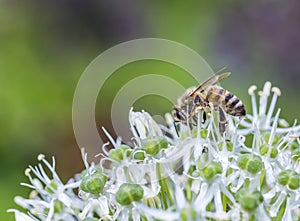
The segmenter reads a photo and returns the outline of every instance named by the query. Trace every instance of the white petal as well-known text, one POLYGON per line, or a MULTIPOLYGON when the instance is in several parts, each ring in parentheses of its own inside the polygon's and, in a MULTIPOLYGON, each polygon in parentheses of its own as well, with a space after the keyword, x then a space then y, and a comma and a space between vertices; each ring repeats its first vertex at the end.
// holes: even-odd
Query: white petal
POLYGON ((208 190, 208 185, 207 183, 203 183, 201 186, 199 194, 195 200, 193 204, 193 206, 196 212, 204 211, 203 210, 203 206, 205 209, 207 205, 204 205, 203 202, 205 197, 208 190))
POLYGON ((264 204, 260 204, 257 210, 256 215, 258 218, 259 216, 259 220, 268 221, 270 221, 271 220, 269 215, 267 213, 263 205, 264 204))
POLYGON ((183 188, 182 189, 179 185, 175 185, 175 197, 178 209, 180 210, 184 208, 186 205, 186 200, 184 195, 183 188))
POLYGON ((14 212, 15 214, 15 221, 37 221, 35 220, 26 214, 14 209, 10 209, 6 211, 9 212, 14 212))
POLYGON ((275 195, 277 191, 276 188, 272 188, 270 191, 264 194, 263 195, 265 201, 272 199, 275 195))
POLYGON ((71 207, 72 201, 72 200, 67 194, 63 193, 62 193, 58 195, 58 199, 62 202, 68 207, 71 207))
POLYGON ((276 217, 279 211, 280 206, 281 206, 284 201, 286 197, 286 193, 285 192, 281 192, 279 196, 276 200, 271 207, 269 212, 271 217, 276 217))
POLYGON ((172 221, 179 220, 180 214, 178 212, 174 212, 163 210, 150 208, 140 203, 137 203, 135 204, 137 208, 147 215, 154 218, 167 221, 172 221))
POLYGON ((296 220, 292 218, 292 211, 290 207, 290 198, 288 197, 286 201, 286 208, 284 214, 282 218, 282 220, 287 221, 291 221, 296 220))

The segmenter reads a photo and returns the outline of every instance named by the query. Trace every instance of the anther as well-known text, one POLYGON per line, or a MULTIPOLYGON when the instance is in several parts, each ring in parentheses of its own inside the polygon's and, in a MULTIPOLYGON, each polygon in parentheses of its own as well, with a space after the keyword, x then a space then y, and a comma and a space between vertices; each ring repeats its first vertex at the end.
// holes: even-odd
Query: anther
POLYGON ((271 83, 268 81, 267 81, 264 86, 263 91, 263 95, 265 96, 269 96, 270 94, 271 87, 271 83))
POLYGON ((43 154, 39 154, 37 158, 40 162, 41 161, 45 158, 45 155, 43 154))
POLYGON ((30 176, 31 169, 30 168, 26 168, 25 172, 24 172, 26 176, 30 176))
POLYGON ((248 92, 249 95, 252 96, 257 88, 257 86, 253 85, 249 87, 248 92))
POLYGON ((273 87, 272 89, 272 93, 273 92, 279 96, 281 96, 281 90, 277 87, 273 87))

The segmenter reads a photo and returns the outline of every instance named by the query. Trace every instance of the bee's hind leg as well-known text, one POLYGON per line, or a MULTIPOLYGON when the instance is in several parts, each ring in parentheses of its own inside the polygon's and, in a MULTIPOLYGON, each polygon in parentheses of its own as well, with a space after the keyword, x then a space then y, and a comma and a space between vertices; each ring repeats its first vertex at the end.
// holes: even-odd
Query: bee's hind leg
POLYGON ((219 131, 222 136, 223 136, 224 133, 226 129, 226 126, 227 122, 224 110, 219 106, 219 131))
POLYGON ((202 120, 202 124, 204 124, 206 122, 207 118, 206 112, 203 110, 202 120))

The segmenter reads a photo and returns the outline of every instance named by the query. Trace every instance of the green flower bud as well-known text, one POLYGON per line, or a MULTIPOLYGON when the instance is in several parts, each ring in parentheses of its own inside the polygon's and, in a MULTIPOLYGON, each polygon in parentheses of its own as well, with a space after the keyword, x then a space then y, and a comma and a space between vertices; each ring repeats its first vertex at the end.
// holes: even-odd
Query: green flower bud
POLYGON ((134 201, 138 201, 142 199, 144 194, 144 190, 143 189, 140 185, 136 184, 122 184, 116 194, 116 201, 122 205, 128 205, 132 203, 134 201))
MULTIPOLYGON (((191 135, 186 131, 182 132, 183 131, 179 131, 179 136, 181 140, 183 140, 188 137, 191 135)), ((197 133, 192 131, 192 137, 194 137, 195 136, 196 138, 196 134, 197 133)))
MULTIPOLYGON (((59 200, 55 200, 54 203, 54 213, 58 213, 62 212, 64 208, 64 204, 59 200)), ((45 208, 44 211, 45 214, 48 214, 50 210, 49 208, 45 208)))
POLYGON ((184 221, 188 221, 188 217, 189 213, 186 209, 183 209, 180 213, 180 220, 184 221))
POLYGON ((121 161, 125 158, 130 156, 132 151, 132 150, 129 146, 125 145, 121 145, 121 146, 115 149, 111 149, 109 152, 109 156, 110 158, 119 162, 121 161))
POLYGON ((269 147, 270 146, 266 144, 262 144, 264 145, 261 145, 259 149, 260 153, 262 156, 268 153, 269 147))
POLYGON ((259 204, 263 202, 263 197, 261 193, 257 190, 251 190, 247 188, 243 188, 237 192, 236 197, 237 201, 238 201, 243 209, 249 212, 251 212, 255 210, 259 205, 259 204))
POLYGON ((208 132, 208 130, 206 129, 201 129, 200 132, 200 137, 204 139, 207 138, 208 132))
POLYGON ((64 204, 59 200, 55 200, 54 205, 54 213, 58 213, 62 211, 64 208, 64 204))
POLYGON ((213 162, 211 163, 205 167, 203 169, 203 175, 205 178, 205 179, 209 180, 215 177, 215 175, 222 173, 222 166, 219 164, 215 162, 213 162))
POLYGON ((229 141, 226 141, 226 147, 229 152, 232 152, 233 150, 233 143, 229 141))
POLYGON ((295 190, 299 188, 300 184, 300 180, 299 173, 298 175, 295 171, 293 174, 291 174, 288 185, 290 189, 295 190))
MULTIPOLYGON (((260 153, 262 156, 268 153, 269 149, 269 145, 265 144, 263 144, 262 146, 261 144, 259 151, 260 149, 260 153)), ((278 152, 276 148, 274 146, 271 150, 270 157, 272 158, 276 158, 278 154, 278 152)))
MULTIPOLYGON (((271 145, 273 145, 277 144, 280 140, 281 138, 279 134, 275 134, 273 141, 271 145)), ((267 144, 269 141, 270 137, 270 133, 265 133, 264 135, 264 139, 266 142, 267 144)))
MULTIPOLYGON (((208 130, 203 128, 203 129, 200 130, 200 137, 204 139, 207 138, 208 132, 208 130)), ((198 130, 194 128, 193 130, 192 128, 192 138, 196 138, 198 134, 198 130)), ((186 137, 189 136, 188 134, 186 137)))
POLYGON ((132 152, 132 148, 130 146, 122 144, 119 148, 123 150, 124 150, 124 154, 126 157, 130 157, 132 152))
POLYGON ((219 151, 222 151, 223 149, 223 142, 219 143, 218 148, 219 146, 219 151))
POLYGON ((290 146, 292 150, 297 149, 300 147, 299 143, 296 141, 295 141, 291 143, 290 146))
POLYGON ((238 161, 238 165, 240 168, 245 170, 249 160, 250 156, 250 154, 244 154, 240 156, 239 157, 237 163, 238 161))
MULTIPOLYGON (((80 175, 80 178, 83 179, 84 177, 89 176, 89 172, 88 174, 87 170, 83 170, 80 175)), ((94 168, 94 172, 92 173, 102 173, 102 168, 99 166, 95 166, 94 168)))
POLYGON ((285 170, 280 173, 277 178, 278 183, 284 186, 288 186, 290 189, 294 190, 299 188, 300 186, 300 175, 294 171, 290 170, 285 170))
POLYGON ((185 208, 181 210, 180 215, 180 220, 185 221, 192 220, 196 220, 197 216, 197 215, 195 211, 188 208, 185 208))
POLYGON ((243 169, 249 172, 250 173, 255 174, 262 170, 262 166, 263 166, 261 158, 257 156, 250 154, 242 154, 238 159, 238 166, 242 169, 243 169))
POLYGON ((276 149, 275 147, 271 149, 270 157, 274 159, 275 158, 277 157, 278 153, 277 147, 276 149))
POLYGON ((107 177, 101 173, 100 172, 96 172, 92 174, 84 177, 83 177, 79 188, 85 192, 93 194, 97 194, 101 193, 104 187, 107 180, 107 177))
MULTIPOLYGON (((233 143, 229 141, 225 141, 227 142, 225 143, 227 151, 232 152, 233 148, 233 143)), ((219 145, 219 150, 222 151, 223 149, 224 144, 222 141, 219 145)))
POLYGON ((144 160, 145 158, 145 153, 142 151, 138 151, 133 154, 134 159, 139 160, 144 160))
POLYGON ((280 173, 277 178, 278 183, 284 186, 287 185, 289 178, 290 171, 284 171, 280 172, 280 173))
POLYGON ((191 134, 192 138, 196 138, 198 133, 197 134, 198 130, 194 128, 191 130, 191 134))
POLYGON ((119 162, 123 160, 123 151, 119 149, 111 149, 109 152, 109 156, 110 158, 119 162))
POLYGON ((156 137, 154 138, 146 139, 142 140, 142 149, 146 151, 146 153, 151 155, 155 155, 160 152, 161 149, 164 149, 168 147, 168 143, 166 139, 162 137, 156 137))
POLYGON ((45 191, 51 194, 54 193, 54 190, 57 190, 57 185, 54 180, 50 180, 52 181, 45 187, 45 191))

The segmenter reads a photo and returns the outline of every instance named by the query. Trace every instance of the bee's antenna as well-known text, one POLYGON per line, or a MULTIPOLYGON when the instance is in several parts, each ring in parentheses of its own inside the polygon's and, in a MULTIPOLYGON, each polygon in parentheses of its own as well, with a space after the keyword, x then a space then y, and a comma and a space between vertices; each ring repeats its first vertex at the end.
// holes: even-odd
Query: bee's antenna
POLYGON ((219 70, 214 73, 214 75, 219 73, 225 70, 226 69, 228 68, 225 66, 223 67, 219 70))

